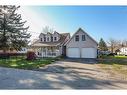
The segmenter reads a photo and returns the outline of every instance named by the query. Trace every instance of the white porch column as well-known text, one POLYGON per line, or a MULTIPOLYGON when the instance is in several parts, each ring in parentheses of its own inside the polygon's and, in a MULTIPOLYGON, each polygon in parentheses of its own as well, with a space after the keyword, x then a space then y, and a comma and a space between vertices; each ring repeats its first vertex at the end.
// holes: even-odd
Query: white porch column
POLYGON ((41 57, 43 57, 43 47, 41 47, 41 57))

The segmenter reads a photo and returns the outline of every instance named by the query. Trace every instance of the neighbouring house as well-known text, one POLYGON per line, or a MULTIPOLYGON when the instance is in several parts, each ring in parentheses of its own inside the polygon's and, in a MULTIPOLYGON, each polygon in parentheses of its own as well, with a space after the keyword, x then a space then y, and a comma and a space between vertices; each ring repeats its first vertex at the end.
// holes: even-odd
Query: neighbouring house
POLYGON ((56 57, 61 55, 65 55, 65 52, 64 45, 70 38, 70 33, 59 33, 55 31, 55 32, 51 34, 52 33, 47 32, 46 34, 44 33, 42 33, 40 34, 38 39, 31 44, 31 47, 38 57, 56 57))
POLYGON ((97 49, 98 43, 90 36, 83 30, 80 27, 75 34, 70 38, 70 34, 68 33, 61 33, 55 32, 52 34, 48 32, 47 34, 41 33, 39 36, 38 40, 35 40, 31 45, 31 47, 34 51, 38 57, 54 57, 62 55, 72 58, 96 58, 97 56, 97 49))
POLYGON ((24 47, 22 48, 20 48, 22 49, 16 52, 18 53, 27 53, 27 52, 29 49, 25 47, 24 47))
POLYGON ((122 47, 118 49, 117 48, 116 53, 119 55, 127 55, 127 47, 122 47))
POLYGON ((72 38, 68 40, 65 45, 66 47, 66 56, 72 58, 97 58, 97 52, 98 44, 91 36, 86 33, 83 29, 79 28, 75 34, 71 37, 72 38))

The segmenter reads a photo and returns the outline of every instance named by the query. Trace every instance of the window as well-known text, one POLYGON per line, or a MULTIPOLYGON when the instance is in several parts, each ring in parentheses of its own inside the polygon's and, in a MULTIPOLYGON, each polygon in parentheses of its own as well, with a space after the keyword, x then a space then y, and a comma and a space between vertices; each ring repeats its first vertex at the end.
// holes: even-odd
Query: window
POLYGON ((42 42, 42 37, 41 40, 42 42))
POLYGON ((75 37, 75 41, 79 41, 79 35, 76 35, 75 37))
POLYGON ((82 41, 85 41, 86 40, 85 35, 82 35, 82 41))
POLYGON ((54 38, 55 42, 57 39, 55 36, 54 38))
POLYGON ((44 37, 44 43, 46 41, 46 37, 44 37))

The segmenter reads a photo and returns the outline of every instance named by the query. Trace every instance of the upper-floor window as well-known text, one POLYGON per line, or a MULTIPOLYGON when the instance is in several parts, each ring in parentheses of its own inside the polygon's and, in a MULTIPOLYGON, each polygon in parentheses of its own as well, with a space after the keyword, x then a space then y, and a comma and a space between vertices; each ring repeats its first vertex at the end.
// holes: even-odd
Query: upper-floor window
POLYGON ((57 39, 57 37, 54 37, 55 42, 57 39))
POLYGON ((76 35, 75 37, 75 41, 79 41, 79 35, 76 35))
POLYGON ((41 40, 42 42, 42 37, 41 40))
POLYGON ((82 41, 85 41, 86 40, 85 35, 82 35, 82 41))
POLYGON ((46 37, 44 37, 44 42, 46 42, 46 37))

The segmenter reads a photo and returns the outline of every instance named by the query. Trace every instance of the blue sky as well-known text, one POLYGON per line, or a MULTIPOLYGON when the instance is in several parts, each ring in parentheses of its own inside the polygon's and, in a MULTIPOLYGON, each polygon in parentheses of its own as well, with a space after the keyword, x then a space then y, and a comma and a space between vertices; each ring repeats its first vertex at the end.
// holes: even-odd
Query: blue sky
MULTIPOLYGON (((38 16, 41 22, 46 22, 47 20, 48 24, 47 25, 55 30, 59 32, 69 32, 73 35, 80 26, 82 28, 96 40, 97 40, 98 42, 101 37, 105 39, 103 40, 108 40, 109 38, 122 39, 127 39, 127 6, 27 6, 32 12, 38 16), (44 20, 46 21, 43 21, 44 20)), ((42 31, 42 27, 40 31, 38 30, 38 33, 42 31)), ((36 33, 35 31, 34 29, 34 33, 36 33)), ((43 26, 45 26, 44 25, 40 25, 43 26)), ((36 18, 35 19, 36 21, 36 18)))

